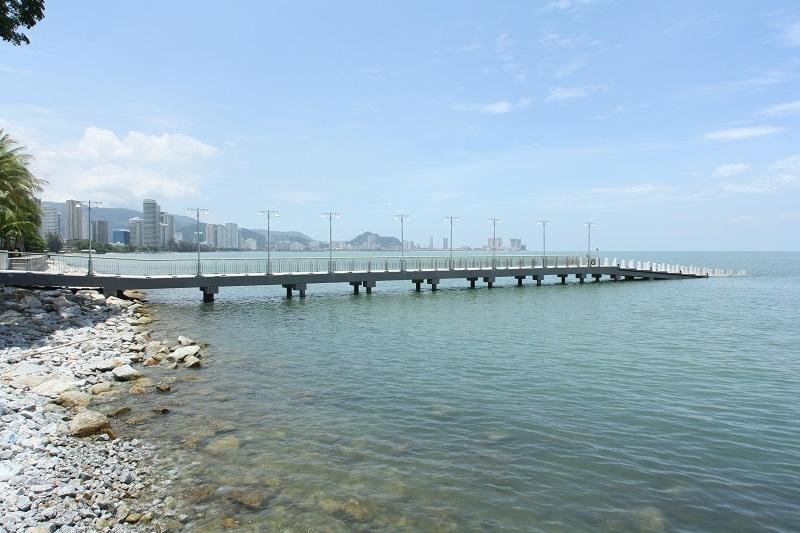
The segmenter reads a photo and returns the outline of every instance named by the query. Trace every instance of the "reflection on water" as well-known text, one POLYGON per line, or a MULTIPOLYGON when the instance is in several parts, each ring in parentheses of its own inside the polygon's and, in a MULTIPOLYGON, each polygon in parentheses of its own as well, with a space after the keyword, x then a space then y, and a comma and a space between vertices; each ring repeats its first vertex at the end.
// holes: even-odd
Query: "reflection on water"
POLYGON ((347 286, 310 286, 309 299, 284 301, 277 290, 262 288, 223 289, 215 304, 199 304, 196 290, 153 293, 156 336, 174 338, 181 333, 207 343, 202 371, 155 369, 152 378, 175 377, 170 394, 123 397, 119 402, 133 409, 118 422, 123 434, 156 440, 174 457, 174 495, 188 506, 191 528, 213 530, 226 527, 332 530, 597 530, 622 531, 790 529, 800 522, 800 430, 798 358, 800 287, 792 269, 800 254, 728 254, 697 260, 757 272, 744 278, 530 287, 469 290, 455 280, 436 293, 412 293, 407 283, 382 283, 373 295, 351 296, 347 286))

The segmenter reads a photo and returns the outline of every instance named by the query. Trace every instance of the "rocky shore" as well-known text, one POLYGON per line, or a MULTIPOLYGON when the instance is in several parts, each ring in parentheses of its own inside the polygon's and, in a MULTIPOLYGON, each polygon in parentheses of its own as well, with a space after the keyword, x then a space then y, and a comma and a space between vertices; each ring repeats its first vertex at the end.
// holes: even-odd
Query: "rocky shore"
MULTIPOLYGON (((120 394, 169 394, 173 379, 164 378, 156 384, 147 375, 150 366, 195 369, 202 366, 200 347, 183 336, 171 342, 152 341, 146 327, 152 320, 138 293, 126 293, 126 300, 87 290, 32 290, 0 286, 0 531, 175 531, 190 519, 169 492, 171 467, 153 447, 136 439, 126 440, 117 437, 114 418, 123 415, 125 409, 113 406, 120 394)), ((154 417, 167 411, 153 409, 154 417)))

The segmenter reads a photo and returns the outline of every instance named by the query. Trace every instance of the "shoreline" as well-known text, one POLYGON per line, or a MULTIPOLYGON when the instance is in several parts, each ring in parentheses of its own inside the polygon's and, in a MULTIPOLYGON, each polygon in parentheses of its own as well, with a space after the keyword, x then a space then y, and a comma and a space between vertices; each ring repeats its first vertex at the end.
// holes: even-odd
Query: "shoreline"
MULTIPOLYGON (((143 294, 129 291, 127 299, 105 296, 96 291, 60 289, 42 290, 0 286, 0 473, 0 529, 11 531, 44 531, 125 530, 172 531, 181 529, 190 516, 182 513, 178 500, 170 494, 169 461, 154 444, 135 439, 117 438, 115 427, 130 409, 118 405, 122 395, 169 394, 174 377, 167 376, 157 383, 147 376, 149 367, 160 366, 170 369, 202 367, 200 346, 184 336, 175 341, 151 341, 152 311, 142 302, 143 294)), ((168 413, 166 408, 153 408, 154 417, 168 413)))

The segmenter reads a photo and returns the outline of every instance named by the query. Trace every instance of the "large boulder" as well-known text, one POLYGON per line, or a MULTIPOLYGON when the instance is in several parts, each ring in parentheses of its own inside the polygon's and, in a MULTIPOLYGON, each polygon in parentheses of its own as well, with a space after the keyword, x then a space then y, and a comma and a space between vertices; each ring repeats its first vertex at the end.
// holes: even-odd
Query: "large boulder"
POLYGON ((76 380, 74 376, 65 374, 61 374, 57 375, 52 375, 47 379, 33 388, 32 390, 34 393, 52 398, 56 398, 62 393, 66 391, 75 389, 83 383, 80 381, 76 380))
POLYGON ((132 367, 128 364, 117 367, 112 370, 114 377, 118 380, 123 381, 127 381, 140 378, 142 374, 137 370, 132 367))
POLYGON ((69 390, 61 393, 56 401, 56 403, 68 408, 78 408, 88 406, 91 401, 91 395, 75 390, 69 390))
POLYGON ((168 356, 168 359, 175 361, 182 361, 188 357, 192 356, 196 357, 200 350, 199 346, 194 345, 192 346, 183 346, 177 349, 168 356))
POLYGON ((76 437, 85 437, 100 433, 105 433, 110 436, 114 437, 113 431, 109 422, 106 416, 95 411, 88 410, 84 410, 77 413, 73 419, 69 422, 69 434, 76 437))
POLYGON ((184 366, 187 368, 199 368, 201 367, 201 363, 200 359, 194 356, 189 356, 185 358, 184 362, 184 366))

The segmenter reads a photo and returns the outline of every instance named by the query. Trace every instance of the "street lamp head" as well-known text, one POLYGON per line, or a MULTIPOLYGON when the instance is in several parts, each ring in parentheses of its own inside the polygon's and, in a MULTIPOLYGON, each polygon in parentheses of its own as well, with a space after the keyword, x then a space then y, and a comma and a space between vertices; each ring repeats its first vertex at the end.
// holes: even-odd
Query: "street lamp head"
POLYGON ((258 211, 258 215, 262 216, 267 215, 265 216, 276 217, 280 216, 279 212, 274 210, 261 210, 263 211, 258 211))
POLYGON ((211 213, 209 209, 201 208, 187 208, 186 210, 186 214, 202 214, 206 215, 211 213))
POLYGON ((411 219, 410 215, 404 214, 396 214, 398 215, 394 215, 394 219, 402 221, 411 219))
POLYGON ((459 217, 455 216, 447 216, 444 218, 446 221, 450 221, 451 223, 458 222, 460 221, 459 217))
POLYGON ((494 224, 498 224, 502 223, 502 219, 496 218, 491 218, 487 221, 490 223, 494 224))
POLYGON ((340 213, 336 212, 325 212, 321 214, 322 218, 337 219, 340 217, 340 213))

